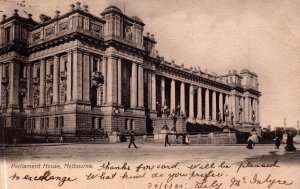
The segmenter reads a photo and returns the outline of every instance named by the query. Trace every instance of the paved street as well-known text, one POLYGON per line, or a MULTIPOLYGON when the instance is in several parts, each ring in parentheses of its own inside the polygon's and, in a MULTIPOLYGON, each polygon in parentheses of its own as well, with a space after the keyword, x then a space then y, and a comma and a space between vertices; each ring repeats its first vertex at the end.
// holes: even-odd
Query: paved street
POLYGON ((212 160, 221 161, 225 160, 232 163, 236 163, 249 160, 254 161, 274 160, 278 159, 282 163, 298 163, 300 158, 300 144, 296 145, 298 150, 295 152, 286 152, 284 149, 285 144, 281 145, 279 150, 275 150, 274 145, 256 145, 253 150, 246 149, 245 145, 192 145, 188 146, 182 145, 173 145, 165 147, 161 144, 156 144, 144 142, 137 142, 138 149, 132 148, 128 149, 128 143, 110 144, 35 144, 4 147, 1 148, 2 157, 4 155, 8 161, 12 161, 28 159, 59 160, 74 160, 92 162, 115 160, 116 161, 125 161, 154 160, 162 160, 175 159, 179 161, 212 160))

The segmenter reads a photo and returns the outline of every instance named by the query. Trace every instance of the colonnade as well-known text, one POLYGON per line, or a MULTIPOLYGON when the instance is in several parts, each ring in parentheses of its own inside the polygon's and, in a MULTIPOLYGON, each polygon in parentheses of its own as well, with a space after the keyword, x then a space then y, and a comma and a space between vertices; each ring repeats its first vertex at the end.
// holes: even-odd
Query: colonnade
MULTIPOLYGON (((225 122, 226 116, 229 123, 231 120, 235 123, 259 123, 259 102, 257 98, 251 96, 247 93, 236 94, 236 92, 221 90, 216 89, 218 88, 212 87, 186 83, 182 81, 177 81, 171 78, 167 78, 160 76, 161 87, 159 92, 161 97, 160 103, 162 108, 163 108, 165 102, 169 100, 169 107, 167 107, 170 111, 170 113, 174 112, 178 113, 176 105, 178 104, 180 107, 180 115, 185 115, 189 117, 187 119, 196 121, 200 123, 216 123, 220 121, 220 119, 225 122), (175 97, 176 93, 176 83, 178 83, 180 88, 180 96, 177 101, 175 97), (166 80, 170 80, 170 88, 167 89, 166 80), (170 92, 170 99, 166 99, 167 92, 170 92), (253 120, 253 111, 255 115, 255 120, 253 120), (189 87, 187 93, 185 87, 189 87), (186 102, 188 103, 186 107, 186 102), (225 115, 227 112, 227 116, 225 115)), ((154 76, 151 83, 157 83, 154 76)), ((153 111, 154 109, 157 106, 152 106, 153 111)))

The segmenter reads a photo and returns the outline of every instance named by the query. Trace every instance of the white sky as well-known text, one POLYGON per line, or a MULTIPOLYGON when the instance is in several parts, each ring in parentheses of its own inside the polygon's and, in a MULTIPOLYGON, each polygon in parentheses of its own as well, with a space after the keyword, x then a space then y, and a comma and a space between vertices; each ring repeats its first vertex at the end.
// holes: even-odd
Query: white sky
MULTIPOLYGON (((263 95, 260 99, 260 112, 261 126, 266 127, 269 123, 272 127, 283 126, 283 121, 286 116, 287 127, 296 127, 297 120, 300 120, 300 1, 294 0, 256 0, 150 0, 82 0, 81 3, 89 5, 90 12, 98 16, 109 5, 116 5, 124 11, 124 2, 126 2, 126 14, 130 16, 136 15, 142 19, 146 25, 143 33, 149 32, 155 34, 159 54, 170 60, 174 59, 177 64, 183 63, 188 67, 200 66, 202 70, 206 69, 210 72, 221 74, 227 73, 229 69, 235 69, 239 71, 245 67, 257 73, 259 77, 260 89, 263 95)), ((77 2, 68 0, 26 0, 26 8, 17 7, 18 0, 7 0, 6 4, 4 0, 0 0, 0 11, 10 16, 14 8, 18 8, 23 15, 23 9, 33 14, 33 18, 37 20, 41 13, 54 17, 55 11, 59 10, 63 14, 69 10, 69 4, 77 2)))

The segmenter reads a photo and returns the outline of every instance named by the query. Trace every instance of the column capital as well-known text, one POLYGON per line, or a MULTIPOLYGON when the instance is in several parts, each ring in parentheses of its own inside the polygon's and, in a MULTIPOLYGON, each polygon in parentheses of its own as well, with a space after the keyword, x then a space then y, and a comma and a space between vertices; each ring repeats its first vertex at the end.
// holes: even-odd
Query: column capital
POLYGON ((55 59, 59 60, 60 56, 58 55, 54 55, 54 59, 55 59))

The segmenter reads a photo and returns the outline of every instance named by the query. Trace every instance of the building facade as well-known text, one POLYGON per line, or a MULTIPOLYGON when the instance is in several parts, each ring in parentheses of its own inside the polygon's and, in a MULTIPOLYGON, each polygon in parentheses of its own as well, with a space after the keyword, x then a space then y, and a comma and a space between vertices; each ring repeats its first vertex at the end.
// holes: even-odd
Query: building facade
POLYGON ((114 6, 107 7, 99 17, 89 13, 88 6, 77 3, 70 6, 70 11, 62 15, 56 10, 54 18, 44 15, 40 15, 40 22, 34 21, 29 13, 27 18, 20 16, 16 9, 11 17, 3 16, 0 25, 0 94, 2 121, 2 127, 24 128, 28 131, 55 133, 96 130, 103 130, 109 133, 118 130, 122 132, 153 133, 160 131, 162 120, 168 123, 176 117, 175 130, 179 132, 186 132, 186 122, 220 126, 227 124, 240 130, 249 131, 254 128, 259 128, 259 98, 261 94, 258 89, 257 75, 244 68, 240 73, 234 70, 221 76, 203 71, 199 68, 187 68, 183 65, 178 65, 173 61, 169 62, 159 55, 155 47, 156 41, 153 35, 148 33, 144 35, 144 22, 136 16, 131 17, 124 15, 120 9, 114 6))

